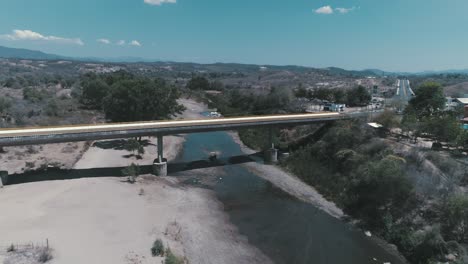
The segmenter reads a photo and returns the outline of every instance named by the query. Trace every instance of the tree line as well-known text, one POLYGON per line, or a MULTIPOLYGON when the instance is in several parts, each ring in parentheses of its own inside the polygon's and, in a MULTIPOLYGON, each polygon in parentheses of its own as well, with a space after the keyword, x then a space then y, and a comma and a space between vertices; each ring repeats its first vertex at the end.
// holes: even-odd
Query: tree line
POLYGON ((116 122, 144 121, 168 119, 184 110, 183 106, 177 103, 177 99, 180 97, 181 93, 175 86, 168 84, 165 80, 157 78, 153 79, 136 76, 127 72, 122 71, 114 73, 102 75, 88 74, 82 77, 81 84, 82 89, 80 97, 80 102, 84 105, 92 109, 103 110, 107 119, 116 122))
POLYGON ((368 105, 372 98, 370 94, 366 88, 360 85, 359 86, 347 89, 337 88, 332 89, 328 88, 320 88, 308 90, 301 85, 295 90, 296 97, 299 97, 313 99, 327 100, 327 101, 341 104, 345 104, 350 107, 363 106, 368 105))

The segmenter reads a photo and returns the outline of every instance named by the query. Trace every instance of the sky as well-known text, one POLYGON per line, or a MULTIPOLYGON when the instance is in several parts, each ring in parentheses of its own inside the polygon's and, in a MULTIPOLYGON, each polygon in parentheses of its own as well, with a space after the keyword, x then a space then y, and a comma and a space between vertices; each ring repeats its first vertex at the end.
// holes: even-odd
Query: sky
POLYGON ((60 55, 79 57, 139 57, 147 59, 205 63, 224 62, 247 63, 263 65, 298 65, 316 67, 339 67, 347 69, 380 69, 388 71, 410 71, 468 69, 468 1, 463 0, 234 0, 0 0, 0 46, 32 49, 60 55))

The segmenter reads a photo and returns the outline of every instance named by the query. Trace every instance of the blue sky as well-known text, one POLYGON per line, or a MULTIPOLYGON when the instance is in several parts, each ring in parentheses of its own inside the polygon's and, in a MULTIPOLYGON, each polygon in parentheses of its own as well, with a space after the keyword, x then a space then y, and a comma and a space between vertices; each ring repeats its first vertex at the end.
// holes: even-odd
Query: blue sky
POLYGON ((156 59, 205 63, 226 62, 324 67, 333 66, 351 69, 378 68, 391 71, 418 71, 468 68, 468 0, 262 0, 0 0, 0 45, 41 50, 46 52, 70 56, 82 56, 115 57, 130 56, 156 59))

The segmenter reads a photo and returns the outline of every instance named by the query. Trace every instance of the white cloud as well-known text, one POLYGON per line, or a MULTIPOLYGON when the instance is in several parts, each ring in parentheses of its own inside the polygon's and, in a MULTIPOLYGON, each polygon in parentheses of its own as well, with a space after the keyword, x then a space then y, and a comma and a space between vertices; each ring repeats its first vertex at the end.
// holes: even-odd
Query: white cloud
POLYGON ((140 42, 136 40, 134 40, 130 42, 129 45, 141 47, 139 46, 142 46, 140 42))
POLYGON ((120 40, 116 42, 116 44, 122 46, 126 44, 126 41, 124 40, 120 40))
POLYGON ((166 3, 170 3, 172 4, 176 3, 177 0, 144 0, 144 4, 145 3, 152 5, 158 5, 158 6, 166 3))
POLYGON ((97 42, 104 44, 109 44, 112 42, 108 39, 102 38, 101 39, 97 39, 97 42))
POLYGON ((319 8, 315 10, 315 13, 320 14, 333 14, 333 8, 331 6, 327 5, 328 6, 324 6, 319 8))
POLYGON ((20 30, 16 29, 12 31, 12 34, 8 34, 0 35, 0 38, 12 41, 44 41, 58 43, 63 44, 67 44, 84 45, 84 43, 81 39, 77 38, 68 38, 53 36, 48 36, 29 30, 20 30))
POLYGON ((335 8, 335 10, 342 14, 345 14, 350 12, 354 10, 355 8, 356 7, 347 8, 337 7, 339 8, 335 8))

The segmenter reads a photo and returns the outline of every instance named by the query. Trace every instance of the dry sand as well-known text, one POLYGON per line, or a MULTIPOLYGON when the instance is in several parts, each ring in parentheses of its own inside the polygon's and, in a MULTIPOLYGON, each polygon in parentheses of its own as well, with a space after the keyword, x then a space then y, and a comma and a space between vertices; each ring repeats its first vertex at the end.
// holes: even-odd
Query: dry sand
MULTIPOLYGON (((122 167, 127 166, 133 163, 140 165, 151 165, 157 157, 157 139, 152 137, 148 138, 144 136, 143 140, 147 140, 151 143, 144 148, 146 153, 141 156, 141 159, 137 159, 135 156, 127 157, 130 153, 126 150, 106 149, 98 147, 94 144, 86 151, 82 157, 74 166, 75 169, 99 168, 106 167, 122 167)), ((175 158, 181 149, 182 145, 185 140, 183 136, 176 135, 174 136, 167 136, 163 138, 164 159, 172 160, 175 158)), ((103 143, 107 141, 99 141, 103 143)))
POLYGON ((78 142, 76 143, 65 143, 36 146, 6 147, 4 149, 5 153, 0 153, 0 170, 6 171, 10 174, 22 173, 27 170, 35 170, 42 167, 52 166, 67 169, 72 168, 76 162, 80 159, 82 154, 86 151, 87 146, 85 142, 78 142))
POLYGON ((134 185, 123 182, 118 178, 101 178, 43 182, 9 186, 0 192, 0 201, 8 201, 0 204, 0 210, 5 217, 0 218, 1 245, 12 243, 41 242, 48 238, 56 256, 51 263, 81 264, 85 263, 106 264, 129 263, 159 263, 159 259, 151 257, 150 248, 155 238, 160 238, 177 254, 187 256, 191 263, 269 263, 268 259, 260 252, 249 245, 228 222, 220 204, 213 198, 210 191, 197 188, 185 188, 173 183, 174 179, 150 177, 152 179, 141 179, 134 185), (131 262, 130 258, 136 258, 141 262, 131 262), (141 188, 145 193, 139 196, 141 188))

